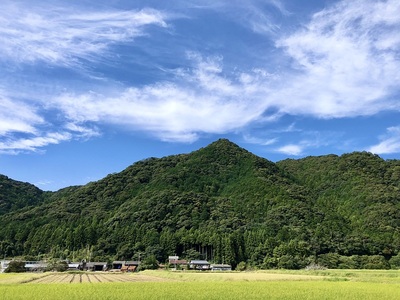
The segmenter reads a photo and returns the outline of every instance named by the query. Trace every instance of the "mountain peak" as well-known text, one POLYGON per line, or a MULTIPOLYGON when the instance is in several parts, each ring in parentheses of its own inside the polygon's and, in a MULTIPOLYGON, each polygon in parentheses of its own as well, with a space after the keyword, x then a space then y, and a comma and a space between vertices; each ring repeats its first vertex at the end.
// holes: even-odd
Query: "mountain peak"
POLYGON ((236 144, 225 138, 220 138, 222 139, 219 139, 205 147, 206 148, 211 148, 224 150, 228 149, 245 150, 236 144))

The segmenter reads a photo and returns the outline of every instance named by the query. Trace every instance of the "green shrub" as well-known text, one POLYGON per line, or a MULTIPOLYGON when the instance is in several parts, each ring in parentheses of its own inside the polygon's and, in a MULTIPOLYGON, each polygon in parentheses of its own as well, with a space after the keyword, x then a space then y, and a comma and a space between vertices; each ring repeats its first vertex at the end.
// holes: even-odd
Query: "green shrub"
POLYGON ((67 270, 68 270, 68 264, 66 261, 62 261, 52 260, 54 261, 50 261, 47 266, 46 271, 50 271, 63 272, 67 270))
POLYGON ((237 265, 236 270, 241 271, 245 271, 247 267, 247 266, 246 262, 242 261, 237 265))
POLYGON ((397 255, 392 257, 389 261, 389 263, 392 269, 400 269, 400 253, 398 254, 397 255))
POLYGON ((26 272, 25 266, 25 262, 21 261, 13 260, 15 261, 11 261, 5 271, 5 273, 17 273, 26 272))

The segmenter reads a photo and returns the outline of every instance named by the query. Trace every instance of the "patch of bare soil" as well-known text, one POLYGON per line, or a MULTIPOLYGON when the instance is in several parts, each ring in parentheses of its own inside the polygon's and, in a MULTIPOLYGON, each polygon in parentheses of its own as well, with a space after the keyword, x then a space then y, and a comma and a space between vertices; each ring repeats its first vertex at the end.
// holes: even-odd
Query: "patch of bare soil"
POLYGON ((50 274, 44 277, 39 278, 28 282, 32 284, 39 283, 47 284, 54 283, 93 283, 116 282, 151 282, 170 281, 169 279, 161 278, 153 276, 137 274, 120 274, 102 273, 84 273, 64 274, 60 273, 50 274))

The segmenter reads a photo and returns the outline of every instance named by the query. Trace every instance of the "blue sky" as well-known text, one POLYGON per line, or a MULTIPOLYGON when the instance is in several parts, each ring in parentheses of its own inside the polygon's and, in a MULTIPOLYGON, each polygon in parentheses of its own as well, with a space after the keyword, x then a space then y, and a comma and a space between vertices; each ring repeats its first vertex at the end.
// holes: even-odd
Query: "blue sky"
POLYGON ((357 151, 370 151, 387 159, 400 157, 400 5, 399 0, 309 1, 281 0, 192 0, 152 1, 104 0, 52 1, 3 0, 0 17, 0 173, 15 179, 32 183, 44 190, 53 190, 72 185, 78 185, 103 178, 107 174, 120 171, 138 160, 194 151, 220 138, 227 138, 254 153, 273 161, 312 155, 339 154, 357 151))

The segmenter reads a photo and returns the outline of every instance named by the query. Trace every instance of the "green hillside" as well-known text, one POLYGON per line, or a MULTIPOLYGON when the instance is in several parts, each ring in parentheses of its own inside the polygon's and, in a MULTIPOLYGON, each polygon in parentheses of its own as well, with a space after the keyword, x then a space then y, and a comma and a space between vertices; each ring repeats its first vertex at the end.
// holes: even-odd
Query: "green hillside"
POLYGON ((120 173, 109 175, 102 180, 79 187, 70 187, 54 193, 43 193, 38 189, 36 201, 17 201, 17 199, 30 199, 31 190, 21 189, 19 193, 7 194, 18 206, 8 206, 0 220, 0 252, 8 256, 21 255, 63 257, 94 260, 133 259, 154 256, 163 263, 170 254, 188 258, 200 258, 237 265, 240 261, 259 268, 300 268, 315 262, 331 267, 344 267, 349 264, 359 267, 389 268, 394 266, 400 247, 399 221, 400 217, 400 161, 387 161, 368 153, 355 153, 338 156, 311 157, 299 160, 285 160, 276 164, 252 154, 227 140, 221 139, 195 152, 156 159, 152 158, 135 163, 120 173))
POLYGON ((43 199, 43 192, 32 184, 16 181, 13 180, 3 175, 0 175, 0 216, 6 213, 14 211, 29 206, 38 205, 43 199))

